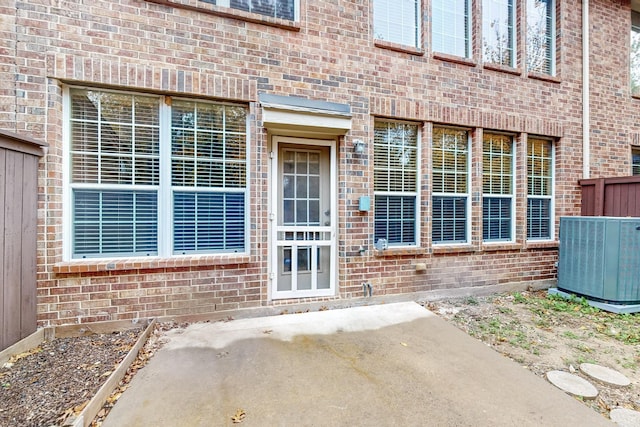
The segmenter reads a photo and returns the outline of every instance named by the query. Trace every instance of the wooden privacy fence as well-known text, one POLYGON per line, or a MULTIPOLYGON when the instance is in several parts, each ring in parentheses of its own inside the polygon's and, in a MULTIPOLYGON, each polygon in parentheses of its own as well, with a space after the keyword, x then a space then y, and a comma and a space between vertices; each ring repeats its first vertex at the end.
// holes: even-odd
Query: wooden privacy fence
POLYGON ((631 176, 629 177, 603 178, 585 179, 579 180, 582 190, 581 216, 640 217, 640 176, 631 176))
POLYGON ((37 174, 39 157, 43 155, 43 143, 0 130, 0 351, 36 331, 36 249, 37 227, 37 174))

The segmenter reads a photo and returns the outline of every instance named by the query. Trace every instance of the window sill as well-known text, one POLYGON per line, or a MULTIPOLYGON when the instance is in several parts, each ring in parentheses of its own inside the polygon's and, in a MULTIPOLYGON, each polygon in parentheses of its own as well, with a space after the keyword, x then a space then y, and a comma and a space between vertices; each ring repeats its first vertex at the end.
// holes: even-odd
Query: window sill
POLYGON ((473 67, 477 66, 477 62, 474 60, 469 58, 461 57, 455 55, 445 54, 447 53, 433 52, 433 58, 444 61, 449 62, 465 65, 473 67))
POLYGON ((529 78, 548 82, 555 83, 561 83, 561 81, 558 77, 550 75, 539 73, 533 72, 529 72, 527 75, 529 78))
POLYGON ((469 244, 450 245, 444 244, 433 244, 433 254, 436 255, 450 254, 475 252, 477 248, 469 244))
POLYGON ((271 26, 293 31, 301 31, 301 23, 279 18, 270 17, 227 7, 218 6, 196 0, 146 0, 146 1, 167 6, 199 12, 222 17, 237 19, 249 22, 271 26))
POLYGON ((483 68, 490 70, 497 71, 519 76, 522 75, 522 70, 518 68, 515 68, 499 64, 489 63, 484 63, 483 68))
POLYGON ((374 257, 382 258, 387 257, 406 256, 427 255, 427 249, 419 247, 411 248, 413 247, 395 248, 394 247, 383 250, 373 250, 374 257))
POLYGON ((541 240, 539 241, 531 240, 526 242, 526 249, 556 249, 560 246, 558 241, 550 240, 541 240))
POLYGON ((414 47, 386 41, 380 40, 374 40, 374 45, 377 47, 390 50, 404 53, 408 53, 413 55, 424 56, 424 50, 414 47))
POLYGON ((61 274, 92 272, 103 272, 148 269, 182 268, 238 264, 248 264, 251 258, 248 254, 226 254, 224 255, 208 255, 178 256, 169 258, 149 257, 140 257, 120 259, 99 259, 77 260, 66 262, 56 263, 53 267, 53 272, 61 274))
POLYGON ((493 243, 484 243, 482 246, 482 251, 484 252, 505 251, 522 250, 524 246, 520 243, 512 242, 497 242, 493 243))

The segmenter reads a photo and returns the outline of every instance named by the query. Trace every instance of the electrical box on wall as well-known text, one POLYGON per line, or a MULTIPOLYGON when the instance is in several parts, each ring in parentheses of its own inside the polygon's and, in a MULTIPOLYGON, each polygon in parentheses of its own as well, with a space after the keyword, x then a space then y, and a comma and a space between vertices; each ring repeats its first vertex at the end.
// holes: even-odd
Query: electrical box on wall
POLYGON ((361 196, 359 199, 359 211, 364 212, 368 212, 370 209, 370 197, 368 196, 361 196))

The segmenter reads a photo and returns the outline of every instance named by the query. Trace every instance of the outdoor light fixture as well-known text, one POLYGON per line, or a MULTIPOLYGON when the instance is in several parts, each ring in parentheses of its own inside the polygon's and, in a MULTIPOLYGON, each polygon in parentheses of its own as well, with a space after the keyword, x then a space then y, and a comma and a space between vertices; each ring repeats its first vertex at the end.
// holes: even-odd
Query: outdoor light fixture
POLYGON ((353 141, 354 151, 356 154, 360 154, 364 153, 365 149, 365 145, 362 139, 354 139, 353 141))

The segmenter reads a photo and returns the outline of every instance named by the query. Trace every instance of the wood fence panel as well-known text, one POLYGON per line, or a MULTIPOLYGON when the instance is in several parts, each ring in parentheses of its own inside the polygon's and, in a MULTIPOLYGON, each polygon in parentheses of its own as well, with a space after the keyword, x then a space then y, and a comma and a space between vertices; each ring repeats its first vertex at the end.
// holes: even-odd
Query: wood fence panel
POLYGON ((20 340, 21 324, 21 290, 22 286, 21 273, 21 267, 22 238, 21 234, 22 226, 22 164, 23 154, 12 151, 8 151, 6 155, 5 168, 6 173, 5 180, 5 200, 4 207, 5 227, 4 231, 5 237, 5 245, 3 262, 5 263, 4 272, 5 296, 5 330, 3 336, 11 342, 16 342, 20 340))
MULTIPOLYGON (((5 259, 4 254, 5 240, 4 229, 5 231, 4 220, 4 209, 0 213, 0 350, 1 350, 11 345, 5 334, 5 301, 4 297, 5 291, 4 268, 5 263, 3 260, 5 259)), ((6 149, 0 149, 0 203, 6 206, 5 189, 6 187, 5 183, 6 169, 4 166, 6 161, 6 149)))
POLYGON ((37 325, 37 288, 36 284, 37 270, 37 177, 39 157, 44 154, 43 149, 45 145, 37 141, 0 130, 0 318, 0 351, 35 332, 37 325))
POLYGON ((37 183, 38 161, 37 157, 25 154, 23 164, 23 189, 35 189, 35 191, 24 191, 22 195, 22 209, 23 213, 22 230, 21 276, 22 280, 21 299, 21 321, 20 334, 22 339, 37 330, 37 286, 32 286, 37 280, 37 183))
POLYGON ((586 216, 636 217, 640 217, 640 176, 633 176, 631 177, 601 178, 580 180, 582 191, 581 215, 586 216))

